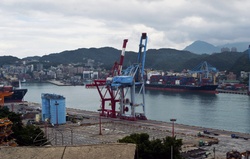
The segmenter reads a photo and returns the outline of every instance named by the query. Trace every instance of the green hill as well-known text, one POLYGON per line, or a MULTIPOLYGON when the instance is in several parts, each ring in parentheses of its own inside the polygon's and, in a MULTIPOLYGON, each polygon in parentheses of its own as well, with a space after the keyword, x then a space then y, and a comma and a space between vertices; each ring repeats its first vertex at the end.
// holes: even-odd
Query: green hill
MULTIPOLYGON (((227 70, 228 71, 232 71, 237 74, 241 71, 250 71, 250 62, 247 55, 247 52, 242 53, 240 52, 233 52, 215 53, 210 55, 206 54, 199 55, 192 53, 188 51, 181 51, 173 49, 161 48, 163 49, 151 49, 147 50, 146 60, 145 65, 146 68, 150 68, 160 70, 169 71, 167 70, 181 71, 184 69, 191 69, 199 64, 204 61, 206 61, 221 71, 227 70)), ((50 65, 67 64, 71 64, 84 65, 90 60, 94 60, 94 67, 103 67, 107 69, 111 69, 115 61, 119 61, 121 51, 114 48, 108 47, 104 47, 102 48, 88 48, 90 49, 83 48, 75 50, 68 51, 64 51, 60 53, 54 53, 40 57, 34 55, 34 59, 46 64, 49 68, 50 65)), ((124 69, 125 68, 136 62, 137 57, 137 53, 129 51, 125 53, 124 65, 124 69)), ((15 63, 22 60, 17 58, 13 57, 0 56, 0 65, 15 63)), ((26 58, 30 60, 33 58, 31 57, 26 58)))

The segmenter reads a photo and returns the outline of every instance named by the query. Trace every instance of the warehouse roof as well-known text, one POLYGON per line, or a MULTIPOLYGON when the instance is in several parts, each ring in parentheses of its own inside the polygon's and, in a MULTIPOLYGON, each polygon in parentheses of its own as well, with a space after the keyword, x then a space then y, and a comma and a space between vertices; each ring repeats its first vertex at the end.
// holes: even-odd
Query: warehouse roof
POLYGON ((93 145, 71 146, 59 146, 37 147, 0 147, 0 150, 1 158, 8 159, 45 159, 43 158, 50 159, 73 159, 71 158, 78 159, 84 158, 91 159, 134 159, 135 152, 136 146, 135 144, 122 144, 116 143, 118 144, 109 144, 93 145))

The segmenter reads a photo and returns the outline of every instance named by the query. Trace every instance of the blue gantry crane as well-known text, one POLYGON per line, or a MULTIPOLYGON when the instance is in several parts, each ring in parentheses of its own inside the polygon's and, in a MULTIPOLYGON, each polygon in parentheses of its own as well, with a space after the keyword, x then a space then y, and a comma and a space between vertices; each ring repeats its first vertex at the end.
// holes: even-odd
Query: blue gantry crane
POLYGON ((211 72, 214 73, 218 72, 218 70, 206 61, 204 61, 198 65, 188 72, 191 73, 203 73, 205 76, 205 78, 208 78, 210 72, 211 74, 211 72))
POLYGON ((214 73, 215 75, 218 71, 218 70, 206 61, 204 61, 198 65, 188 72, 191 74, 196 73, 197 73, 197 77, 198 77, 200 82, 202 82, 202 79, 209 79, 210 82, 214 81, 213 82, 215 85, 215 78, 214 73))

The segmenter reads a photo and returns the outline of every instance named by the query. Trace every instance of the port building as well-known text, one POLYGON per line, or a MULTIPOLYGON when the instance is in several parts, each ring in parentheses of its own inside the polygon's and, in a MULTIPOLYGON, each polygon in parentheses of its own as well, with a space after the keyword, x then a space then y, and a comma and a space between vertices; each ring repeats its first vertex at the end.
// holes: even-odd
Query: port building
POLYGON ((52 124, 56 125, 61 124, 65 124, 66 122, 66 112, 65 101, 65 97, 64 97, 60 95, 45 93, 41 95, 42 101, 42 121, 47 121, 52 124))

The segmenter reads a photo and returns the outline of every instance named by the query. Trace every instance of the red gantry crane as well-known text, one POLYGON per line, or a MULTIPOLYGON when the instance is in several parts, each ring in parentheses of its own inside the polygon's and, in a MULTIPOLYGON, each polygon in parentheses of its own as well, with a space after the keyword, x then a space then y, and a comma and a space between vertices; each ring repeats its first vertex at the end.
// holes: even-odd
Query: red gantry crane
POLYGON ((87 84, 86 88, 95 86, 96 87, 101 98, 101 107, 100 111, 101 111, 100 115, 103 116, 115 118, 117 117, 128 120, 146 119, 145 114, 145 101, 144 94, 145 96, 144 75, 144 67, 146 54, 147 38, 147 33, 142 33, 142 34, 139 46, 139 50, 137 59, 136 63, 132 65, 123 71, 122 69, 125 52, 126 46, 128 41, 126 38, 123 42, 123 45, 119 63, 115 62, 109 75, 106 79, 100 79, 94 80, 93 84, 87 84), (134 111, 141 106, 142 109, 138 112, 134 111), (139 90, 138 94, 135 90, 139 90), (138 97, 134 96, 138 95, 138 97), (140 100, 141 102, 137 102, 140 100))
POLYGON ((110 85, 107 85, 107 81, 112 81, 112 79, 113 77, 121 74, 123 64, 125 53, 126 45, 128 41, 127 39, 124 39, 123 43, 122 50, 119 63, 116 61, 113 66, 107 78, 105 79, 98 79, 94 80, 94 82, 90 84, 86 84, 86 88, 92 87, 96 87, 100 96, 101 100, 101 106, 100 111, 101 111, 100 115, 103 116, 109 117, 116 118, 117 114, 116 109, 116 103, 119 102, 118 92, 114 90, 112 90, 110 85))

